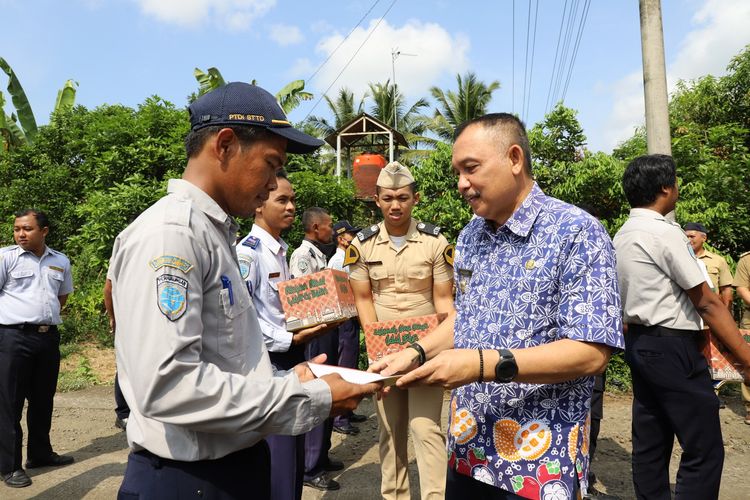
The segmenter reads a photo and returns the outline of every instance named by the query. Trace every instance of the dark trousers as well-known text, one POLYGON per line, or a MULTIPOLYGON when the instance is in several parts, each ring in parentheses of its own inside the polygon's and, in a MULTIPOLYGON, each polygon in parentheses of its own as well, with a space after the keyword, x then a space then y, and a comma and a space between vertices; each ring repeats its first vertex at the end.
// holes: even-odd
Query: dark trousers
MULTIPOLYGON (((303 477, 307 480, 313 479, 324 473, 324 469, 329 461, 328 453, 331 447, 331 437, 333 426, 333 418, 327 418, 324 422, 305 434, 305 472, 303 477)), ((304 356, 309 360, 322 353, 328 354, 326 364, 336 364, 338 357, 338 343, 337 330, 334 330, 308 342, 304 356)))
MULTIPOLYGON (((359 353, 359 323, 357 319, 350 319, 343 323, 338 328, 338 366, 350 368, 357 368, 359 353)), ((345 415, 341 415, 334 418, 334 426, 345 427, 350 425, 349 417, 351 413, 345 415)))
MULTIPOLYGON (((267 436, 266 440, 269 446, 271 470, 271 499, 276 500, 300 500, 302 495, 305 451, 305 434, 297 436, 277 435, 267 436)), ((288 352, 269 352, 269 356, 272 363, 278 370, 287 370, 304 361, 304 346, 292 346, 288 352)))
POLYGON ((252 447, 233 453, 219 459, 190 462, 183 462, 161 458, 146 451, 130 453, 123 481, 118 492, 118 500, 162 500, 196 498, 207 500, 227 500, 251 498, 261 500, 270 500, 270 468, 267 443, 262 441, 252 447))
POLYGON ((683 450, 676 482, 675 499, 695 499, 708 500, 718 498, 724 453, 719 416, 719 401, 713 390, 706 360, 701 353, 699 333, 675 330, 661 327, 646 327, 631 325, 625 338, 626 346, 625 359, 631 369, 634 395, 632 426, 633 455, 632 460, 635 491, 638 498, 652 500, 670 500, 669 475, 669 463, 675 435, 683 450))
POLYGON ((592 392, 591 411, 591 415, 589 456, 590 460, 589 464, 589 480, 591 481, 593 473, 592 466, 596 450, 601 420, 603 417, 603 396, 606 383, 606 374, 594 376, 594 387, 592 392))
POLYGON ((471 477, 459 473, 450 467, 448 467, 446 478, 445 500, 450 500, 523 500, 523 498, 513 493, 476 480, 471 477))
POLYGON ((116 407, 115 408, 116 417, 122 420, 129 418, 130 410, 128 405, 123 395, 120 387, 118 378, 116 373, 115 377, 114 386, 114 395, 116 407))
POLYGON ((22 468, 22 431, 20 423, 23 409, 24 399, 28 400, 27 418, 28 434, 27 459, 44 460, 52 454, 52 450, 49 435, 60 360, 59 345, 60 338, 57 328, 52 328, 49 332, 41 333, 5 328, 0 328, 0 473, 8 473, 22 468))

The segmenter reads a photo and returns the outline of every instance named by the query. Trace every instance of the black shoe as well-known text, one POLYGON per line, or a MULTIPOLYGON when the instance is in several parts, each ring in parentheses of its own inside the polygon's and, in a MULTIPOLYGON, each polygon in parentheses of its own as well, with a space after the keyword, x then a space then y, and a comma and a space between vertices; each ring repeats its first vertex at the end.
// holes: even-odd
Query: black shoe
POLYGON ((325 491, 329 491, 336 490, 340 489, 340 484, 333 479, 329 478, 324 474, 322 474, 315 478, 310 480, 306 480, 303 482, 304 486, 308 486, 320 490, 325 491))
POLYGON ((329 459, 327 463, 323 468, 324 470, 328 472, 332 472, 339 471, 344 469, 344 465, 343 462, 335 460, 331 460, 329 459))
POLYGON ((11 473, 4 475, 2 479, 8 487, 19 488, 26 487, 31 485, 32 481, 22 468, 11 473))
POLYGON ((128 417, 120 419, 122 418, 117 417, 115 421, 115 427, 120 429, 125 432, 127 425, 128 421, 128 417))
POLYGON ((59 455, 53 452, 51 455, 44 459, 37 460, 29 459, 28 458, 24 466, 29 469, 34 468, 49 466, 54 466, 52 467, 68 465, 74 463, 74 458, 71 456, 63 455, 59 455))
POLYGON ((352 413, 349 418, 350 422, 357 423, 361 423, 367 421, 367 417, 363 415, 355 414, 357 413, 352 413))
POLYGON ((341 426, 333 425, 333 431, 341 434, 352 435, 356 435, 360 433, 360 429, 353 425, 349 424, 345 426, 341 426))

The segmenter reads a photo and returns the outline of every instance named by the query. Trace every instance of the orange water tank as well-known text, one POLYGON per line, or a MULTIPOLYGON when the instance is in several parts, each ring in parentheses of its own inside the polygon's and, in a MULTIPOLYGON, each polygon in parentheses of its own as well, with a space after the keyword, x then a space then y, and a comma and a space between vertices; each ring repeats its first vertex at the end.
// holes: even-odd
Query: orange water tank
POLYGON ((375 194, 375 185, 381 170, 387 163, 386 158, 378 153, 365 152, 355 157, 353 161, 352 170, 352 175, 356 188, 358 198, 372 199, 375 194))

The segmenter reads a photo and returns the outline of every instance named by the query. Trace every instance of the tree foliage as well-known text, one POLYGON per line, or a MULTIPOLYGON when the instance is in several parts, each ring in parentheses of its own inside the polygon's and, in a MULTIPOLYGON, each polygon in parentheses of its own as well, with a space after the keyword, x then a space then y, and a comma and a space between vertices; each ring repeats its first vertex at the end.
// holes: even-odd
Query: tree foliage
POLYGON ((455 242, 461 229, 471 218, 472 212, 457 190, 457 176, 453 173, 451 163, 452 149, 449 145, 440 143, 429 156, 421 161, 418 165, 411 169, 417 183, 421 198, 414 210, 413 215, 417 219, 437 225, 442 228, 442 232, 450 242, 455 242))
POLYGON ((496 80, 488 84, 478 80, 475 73, 468 72, 463 76, 456 74, 457 90, 445 90, 434 86, 430 88, 430 92, 437 104, 433 117, 429 124, 430 129, 441 139, 452 143, 455 130, 460 124, 486 114, 493 92, 500 88, 500 82, 496 80))

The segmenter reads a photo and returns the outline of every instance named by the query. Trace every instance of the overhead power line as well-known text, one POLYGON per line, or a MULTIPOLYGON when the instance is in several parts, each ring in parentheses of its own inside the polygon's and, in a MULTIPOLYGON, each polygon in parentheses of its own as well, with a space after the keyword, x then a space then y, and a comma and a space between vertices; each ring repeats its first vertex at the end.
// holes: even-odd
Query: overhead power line
POLYGON ((374 2, 364 15, 363 15, 357 23, 342 40, 336 47, 328 56, 318 67, 305 81, 308 82, 312 80, 312 79, 325 65, 338 50, 347 40, 351 35, 361 24, 369 15, 375 7, 381 0, 375 0, 374 2))
POLYGON ((579 28, 574 49, 569 68, 568 74, 562 95, 561 100, 564 101, 567 94, 568 87, 570 82, 578 52, 584 29, 590 5, 591 0, 586 0, 581 22, 579 28))
POLYGON ((373 27, 351 57, 328 87, 316 101, 303 120, 307 119, 321 101, 327 94, 333 86, 355 58, 363 47, 367 42, 383 20, 390 11, 397 1, 398 0, 393 0, 388 8, 373 27))
POLYGON ((535 4, 536 2, 534 17, 534 27, 532 39, 532 46, 531 61, 529 75, 529 81, 527 98, 524 110, 524 115, 527 120, 529 110, 528 110, 531 100, 532 89, 533 73, 535 54, 535 47, 537 27, 538 15, 539 0, 536 0, 535 4))
POLYGON ((545 114, 547 113, 550 107, 550 99, 553 85, 554 77, 556 73, 557 66, 560 49, 560 43, 563 31, 563 28, 568 5, 568 0, 565 0, 565 2, 560 24, 557 41, 552 71, 550 77, 550 82, 546 101, 545 110, 545 114))

